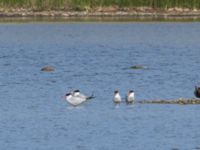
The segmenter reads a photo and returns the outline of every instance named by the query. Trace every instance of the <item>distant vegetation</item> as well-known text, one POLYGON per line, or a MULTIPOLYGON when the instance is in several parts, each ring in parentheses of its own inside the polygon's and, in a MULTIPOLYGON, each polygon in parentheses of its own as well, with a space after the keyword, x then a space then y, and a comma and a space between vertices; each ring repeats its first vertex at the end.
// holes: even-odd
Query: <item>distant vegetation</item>
POLYGON ((178 7, 195 8, 200 8, 200 0, 72 0, 73 3, 77 5, 86 5, 91 7, 102 6, 111 6, 113 5, 121 7, 143 7, 141 6, 156 8, 165 8, 178 7))
POLYGON ((91 8, 109 6, 116 6, 120 8, 123 7, 142 7, 161 8, 165 9, 174 7, 189 8, 193 9, 196 8, 200 8, 200 0, 0 0, 0 7, 3 8, 28 8, 38 10, 61 10, 65 9, 70 10, 68 9, 79 10, 89 9, 91 8))
POLYGON ((70 0, 0 0, 0 7, 3 8, 27 8, 39 10, 44 9, 63 9, 71 3, 70 0))

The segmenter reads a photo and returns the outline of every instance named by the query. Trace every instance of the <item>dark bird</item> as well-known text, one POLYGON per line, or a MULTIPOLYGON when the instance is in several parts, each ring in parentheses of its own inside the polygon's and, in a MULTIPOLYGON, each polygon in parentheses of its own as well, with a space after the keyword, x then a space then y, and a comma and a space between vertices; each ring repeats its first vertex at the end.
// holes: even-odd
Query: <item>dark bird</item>
POLYGON ((200 87, 196 86, 195 87, 194 95, 198 98, 200 98, 200 87))

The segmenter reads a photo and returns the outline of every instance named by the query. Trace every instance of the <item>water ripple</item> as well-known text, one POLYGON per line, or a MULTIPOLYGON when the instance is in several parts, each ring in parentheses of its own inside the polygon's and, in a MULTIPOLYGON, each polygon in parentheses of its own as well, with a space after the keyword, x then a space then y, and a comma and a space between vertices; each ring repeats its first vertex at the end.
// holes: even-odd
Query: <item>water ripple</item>
POLYGON ((0 46, 2 50, 0 57, 1 64, 0 81, 0 97, 1 101, 0 108, 0 143, 2 149, 44 149, 128 149, 199 149, 198 141, 200 140, 199 131, 199 106, 157 105, 144 105, 140 104, 132 105, 125 105, 125 103, 115 106, 112 101, 114 90, 119 89, 123 99, 129 89, 133 89, 135 92, 136 100, 167 99, 183 97, 193 97, 193 91, 195 83, 198 83, 200 76, 198 72, 200 68, 199 49, 200 28, 199 23, 127 23, 123 24, 117 23, 106 23, 102 24, 86 23, 58 23, 60 24, 47 23, 39 24, 29 23, 27 24, 4 24, 0 25, 0 46), (79 107, 70 106, 66 101, 61 98, 68 89, 79 89, 88 95, 94 92, 96 98, 79 107), (54 73, 41 72, 40 68, 47 65, 51 65, 55 67, 54 73), (146 69, 136 70, 129 69, 128 67, 139 64, 147 67, 146 69))

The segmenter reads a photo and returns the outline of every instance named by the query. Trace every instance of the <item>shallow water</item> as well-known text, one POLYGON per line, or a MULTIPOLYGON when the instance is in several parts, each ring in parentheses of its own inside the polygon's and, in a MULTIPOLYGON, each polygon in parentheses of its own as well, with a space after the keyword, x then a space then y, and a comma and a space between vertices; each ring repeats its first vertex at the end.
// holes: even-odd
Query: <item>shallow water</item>
POLYGON ((26 23, 22 24, 16 23, 8 23, 0 24, 0 96, 0 148, 8 150, 14 149, 27 150, 32 149, 43 150, 56 149, 105 150, 122 149, 153 150, 158 149, 167 150, 172 149, 183 150, 200 149, 200 134, 199 129, 200 105, 151 105, 139 104, 126 106, 123 102, 120 106, 114 106, 112 102, 113 91, 119 89, 123 97, 130 88, 136 92, 136 100, 168 99, 185 98, 193 98, 194 85, 199 83, 200 57, 200 23, 93 23, 86 22, 66 23, 59 23, 26 23), (97 97, 79 107, 72 107, 63 99, 63 95, 70 89, 79 89, 88 95, 93 93, 97 97), (41 67, 52 64, 56 70, 52 73, 40 72, 41 67), (144 65, 146 69, 136 70, 128 69, 133 65, 144 65))

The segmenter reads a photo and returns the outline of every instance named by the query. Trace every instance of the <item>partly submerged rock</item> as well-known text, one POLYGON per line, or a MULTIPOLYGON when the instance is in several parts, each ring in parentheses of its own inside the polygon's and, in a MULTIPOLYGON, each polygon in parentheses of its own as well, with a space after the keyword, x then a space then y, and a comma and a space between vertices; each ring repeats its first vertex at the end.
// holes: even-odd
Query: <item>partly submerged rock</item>
POLYGON ((55 71, 55 68, 51 66, 46 66, 40 69, 42 70, 40 71, 51 72, 55 71))
POLYGON ((139 101, 139 103, 146 104, 179 104, 183 105, 190 104, 200 104, 200 99, 187 99, 179 98, 181 99, 173 100, 151 100, 139 101))
POLYGON ((147 67, 140 65, 133 65, 135 66, 131 66, 130 69, 145 69, 147 67))

